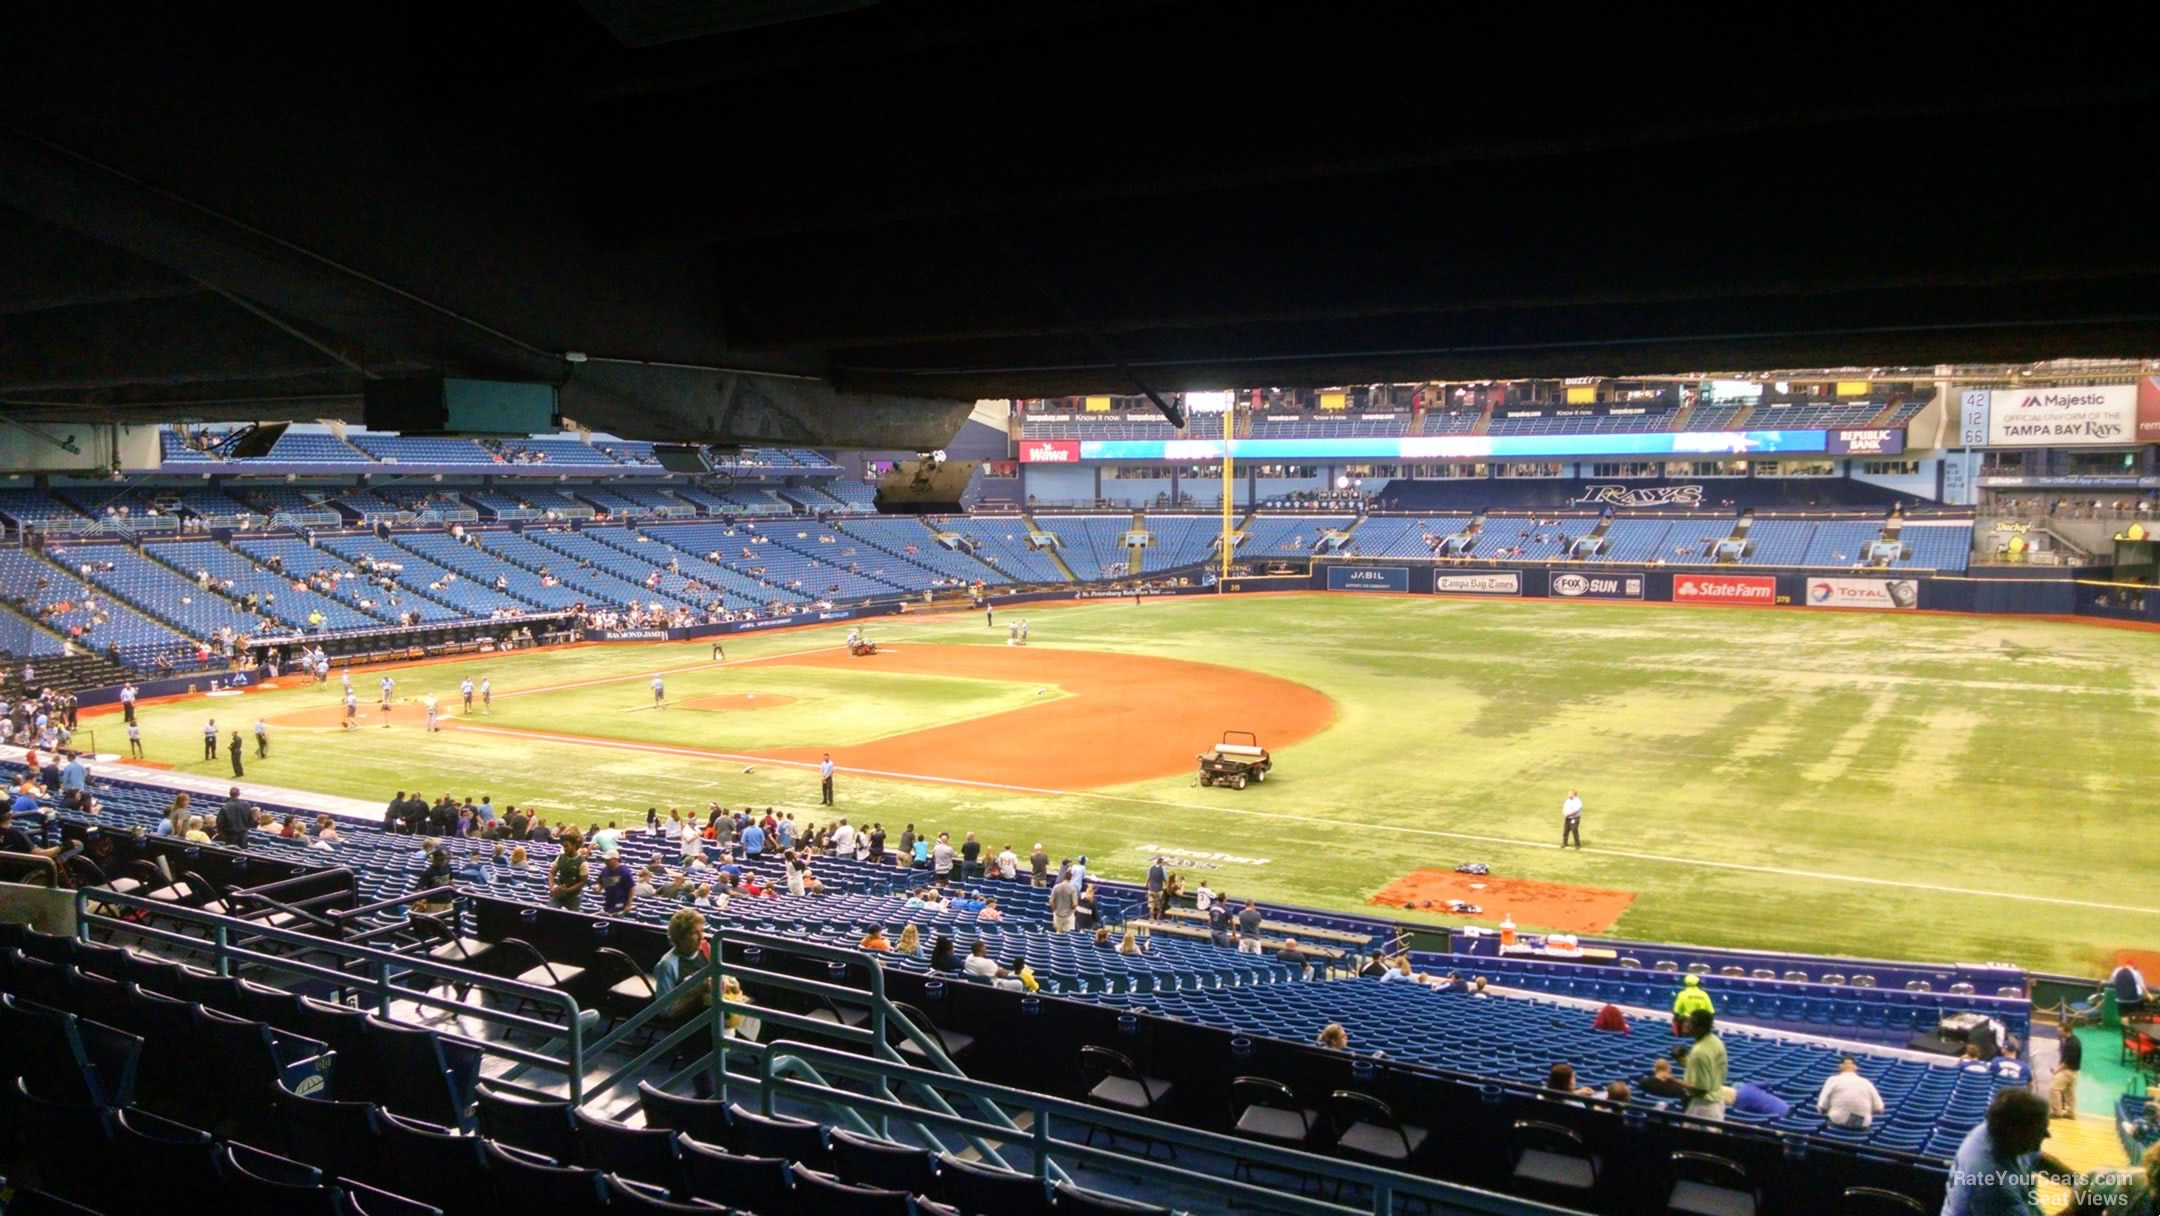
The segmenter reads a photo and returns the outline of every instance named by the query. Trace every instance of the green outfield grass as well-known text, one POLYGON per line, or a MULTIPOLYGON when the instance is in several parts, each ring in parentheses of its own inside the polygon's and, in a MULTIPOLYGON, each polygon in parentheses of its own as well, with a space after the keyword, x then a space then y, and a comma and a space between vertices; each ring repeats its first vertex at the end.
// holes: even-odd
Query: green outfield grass
MULTIPOLYGON (((1256 669, 1319 688, 1339 709, 1328 731, 1278 752, 1275 778, 1239 793, 1171 779, 1051 796, 842 775, 840 811, 855 821, 979 832, 988 845, 1046 843, 1054 856, 1087 853, 1099 873, 1137 878, 1152 844, 1266 860, 1265 866, 1225 863, 1208 877, 1221 890, 1319 906, 1356 907, 1403 871, 1483 860, 1498 874, 1636 891, 1616 934, 1652 939, 1924 959, 2005 960, 2054 971, 2093 972, 2115 950, 2160 940, 2160 839, 2145 830, 2154 757, 2160 754, 2160 635, 2058 623, 1936 616, 1440 600, 1337 595, 1113 602, 1034 613, 1034 645, 1174 657, 1256 669), (1586 849, 1558 853, 1559 803, 1570 785, 1584 791, 1586 849)), ((1036 689, 1008 683, 781 666, 712 668, 706 643, 596 647, 419 667, 399 673, 401 695, 436 690, 451 713, 460 676, 491 674, 498 693, 490 726, 739 751, 828 739, 833 746, 976 717, 1034 701, 1036 689), (791 705, 748 713, 651 712, 647 672, 670 668, 669 699, 748 693, 796 698, 791 705)), ((409 704, 389 730, 279 729, 270 760, 249 762, 248 779, 376 800, 411 787, 537 805, 556 818, 642 820, 645 806, 775 805, 818 820, 815 776, 798 769, 471 732, 423 733, 409 704)), ((335 682, 228 700, 151 706, 142 712, 149 755, 189 771, 228 772, 198 758, 205 713, 226 728, 335 701, 335 682)), ((973 615, 874 623, 880 641, 995 644, 1005 636, 973 615)), ((728 640, 730 661, 839 645, 843 627, 728 640)), ((363 672, 355 686, 372 702, 376 676, 363 672)))

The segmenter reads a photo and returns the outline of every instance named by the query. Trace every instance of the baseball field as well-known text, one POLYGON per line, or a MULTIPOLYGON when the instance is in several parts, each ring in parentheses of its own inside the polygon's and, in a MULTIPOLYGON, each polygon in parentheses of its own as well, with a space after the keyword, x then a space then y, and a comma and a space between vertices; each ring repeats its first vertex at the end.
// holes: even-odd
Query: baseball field
MULTIPOLYGON (((147 760, 191 773, 228 774, 229 761, 201 759, 204 718, 249 734, 248 781, 381 801, 402 788, 536 807, 552 821, 643 823, 646 807, 774 806, 811 820, 978 833, 988 850, 1044 842, 1053 858, 1086 854, 1097 874, 1136 879, 1157 852, 1225 893, 1372 912, 1379 898, 1402 920, 1568 929, 1671 941, 1932 959, 2001 960, 2080 974, 2160 939, 2160 836, 2146 824, 2160 749, 2160 634, 1978 617, 1294 594, 1059 605, 998 615, 908 616, 867 623, 881 654, 849 657, 844 625, 728 639, 724 664, 706 643, 597 645, 398 667, 394 709, 380 713, 376 669, 355 673, 359 726, 342 728, 337 678, 143 707, 147 760), (1226 730, 1252 730, 1275 755, 1271 779, 1243 790, 1197 787, 1194 758, 1226 730), (1583 848, 1559 850, 1561 801, 1572 787, 1584 797, 1583 848), (456 687, 486 675, 494 687, 492 713, 465 715, 456 687), (828 751, 839 766, 837 807, 820 808, 815 763, 828 751), (254 760, 251 725, 271 722, 272 755, 254 760), (420 697, 437 695, 445 729, 426 732, 420 697), (1030 645, 1007 645, 1012 617, 1028 617, 1030 645), (1447 898, 1479 905, 1481 916, 1446 913, 1447 898), (1481 879, 1452 874, 1465 861, 1491 867, 1481 879), (653 675, 665 679, 666 708, 653 706, 653 675)), ((94 719, 105 751, 122 735, 116 718, 94 719)))

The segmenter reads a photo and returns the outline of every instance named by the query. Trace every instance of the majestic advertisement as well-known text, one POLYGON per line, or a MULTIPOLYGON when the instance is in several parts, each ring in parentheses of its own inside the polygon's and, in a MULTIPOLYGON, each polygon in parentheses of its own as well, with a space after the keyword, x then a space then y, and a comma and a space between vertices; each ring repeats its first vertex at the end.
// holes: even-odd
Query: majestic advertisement
MULTIPOLYGON (((1620 433, 1585 435, 1500 435, 1314 437, 1289 439, 1234 439, 1227 441, 1232 455, 1242 460, 1357 459, 1416 461, 1426 460, 1590 456, 1765 455, 1825 452, 1828 434, 1821 430, 1775 430, 1738 432, 1620 433)), ((1226 440, 1216 439, 1137 440, 1021 441, 1022 461, 1069 461, 1065 456, 1030 457, 1029 450, 1038 445, 1078 445, 1079 460, 1165 460, 1204 463, 1221 459, 1226 440)))
POLYGON ((1990 393, 1987 443, 1992 445, 2055 446, 2134 443, 2138 422, 2138 385, 2122 384, 2076 388, 2001 390, 1990 393))
POLYGON ((1553 575, 1550 585, 1552 595, 1567 598, 1638 600, 1643 598, 1644 578, 1640 575, 1630 575, 1561 573, 1553 575))
POLYGON ((1838 429, 1828 432, 1827 453, 1863 456, 1886 456, 1903 454, 1906 446, 1906 431, 1902 428, 1884 428, 1880 429, 1838 429))
POLYGON ((1677 603, 1695 603, 1768 606, 1776 604, 1776 578, 1767 576, 1676 574, 1673 585, 1673 600, 1677 603))
POLYGON ((1435 573, 1433 590, 1436 594, 1521 595, 1521 575, 1517 572, 1502 572, 1467 574, 1435 573))
POLYGON ((2137 408, 2136 443, 2160 443, 2160 377, 2148 376, 2140 378, 2137 384, 2137 408))
POLYGON ((1408 572, 1406 568, 1331 565, 1326 568, 1326 586, 1329 591, 1408 592, 1408 572))
POLYGON ((1919 583, 1914 579, 1810 578, 1806 585, 1806 602, 1810 607, 1891 610, 1908 610, 1917 608, 1919 583))
POLYGON ((1022 463, 1078 463, 1081 459, 1082 443, 1078 440, 1021 440, 1019 447, 1019 458, 1022 463))

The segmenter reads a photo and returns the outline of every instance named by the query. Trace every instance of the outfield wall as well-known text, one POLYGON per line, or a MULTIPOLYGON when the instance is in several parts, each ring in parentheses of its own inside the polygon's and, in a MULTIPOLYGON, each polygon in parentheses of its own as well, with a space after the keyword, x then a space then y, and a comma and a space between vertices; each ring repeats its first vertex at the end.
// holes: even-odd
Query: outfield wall
POLYGON ((2035 575, 1932 575, 1891 571, 1800 572, 1741 567, 1694 570, 1616 566, 1462 566, 1431 563, 1318 559, 1306 584, 1312 589, 1337 592, 1441 595, 1470 599, 1555 599, 1890 611, 1916 610, 1989 614, 2071 616, 2160 624, 2160 588, 2035 575))

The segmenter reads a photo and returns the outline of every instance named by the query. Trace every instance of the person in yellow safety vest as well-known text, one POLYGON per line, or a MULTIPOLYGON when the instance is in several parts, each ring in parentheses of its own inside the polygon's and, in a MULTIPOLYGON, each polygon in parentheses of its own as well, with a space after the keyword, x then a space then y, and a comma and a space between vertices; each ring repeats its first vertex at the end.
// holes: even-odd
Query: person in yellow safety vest
POLYGON ((1684 1032, 1689 1016, 1696 1011, 1715 1014, 1713 998, 1701 987, 1700 977, 1690 974, 1684 977, 1683 986, 1672 1001, 1672 1017, 1676 1035, 1684 1032))

